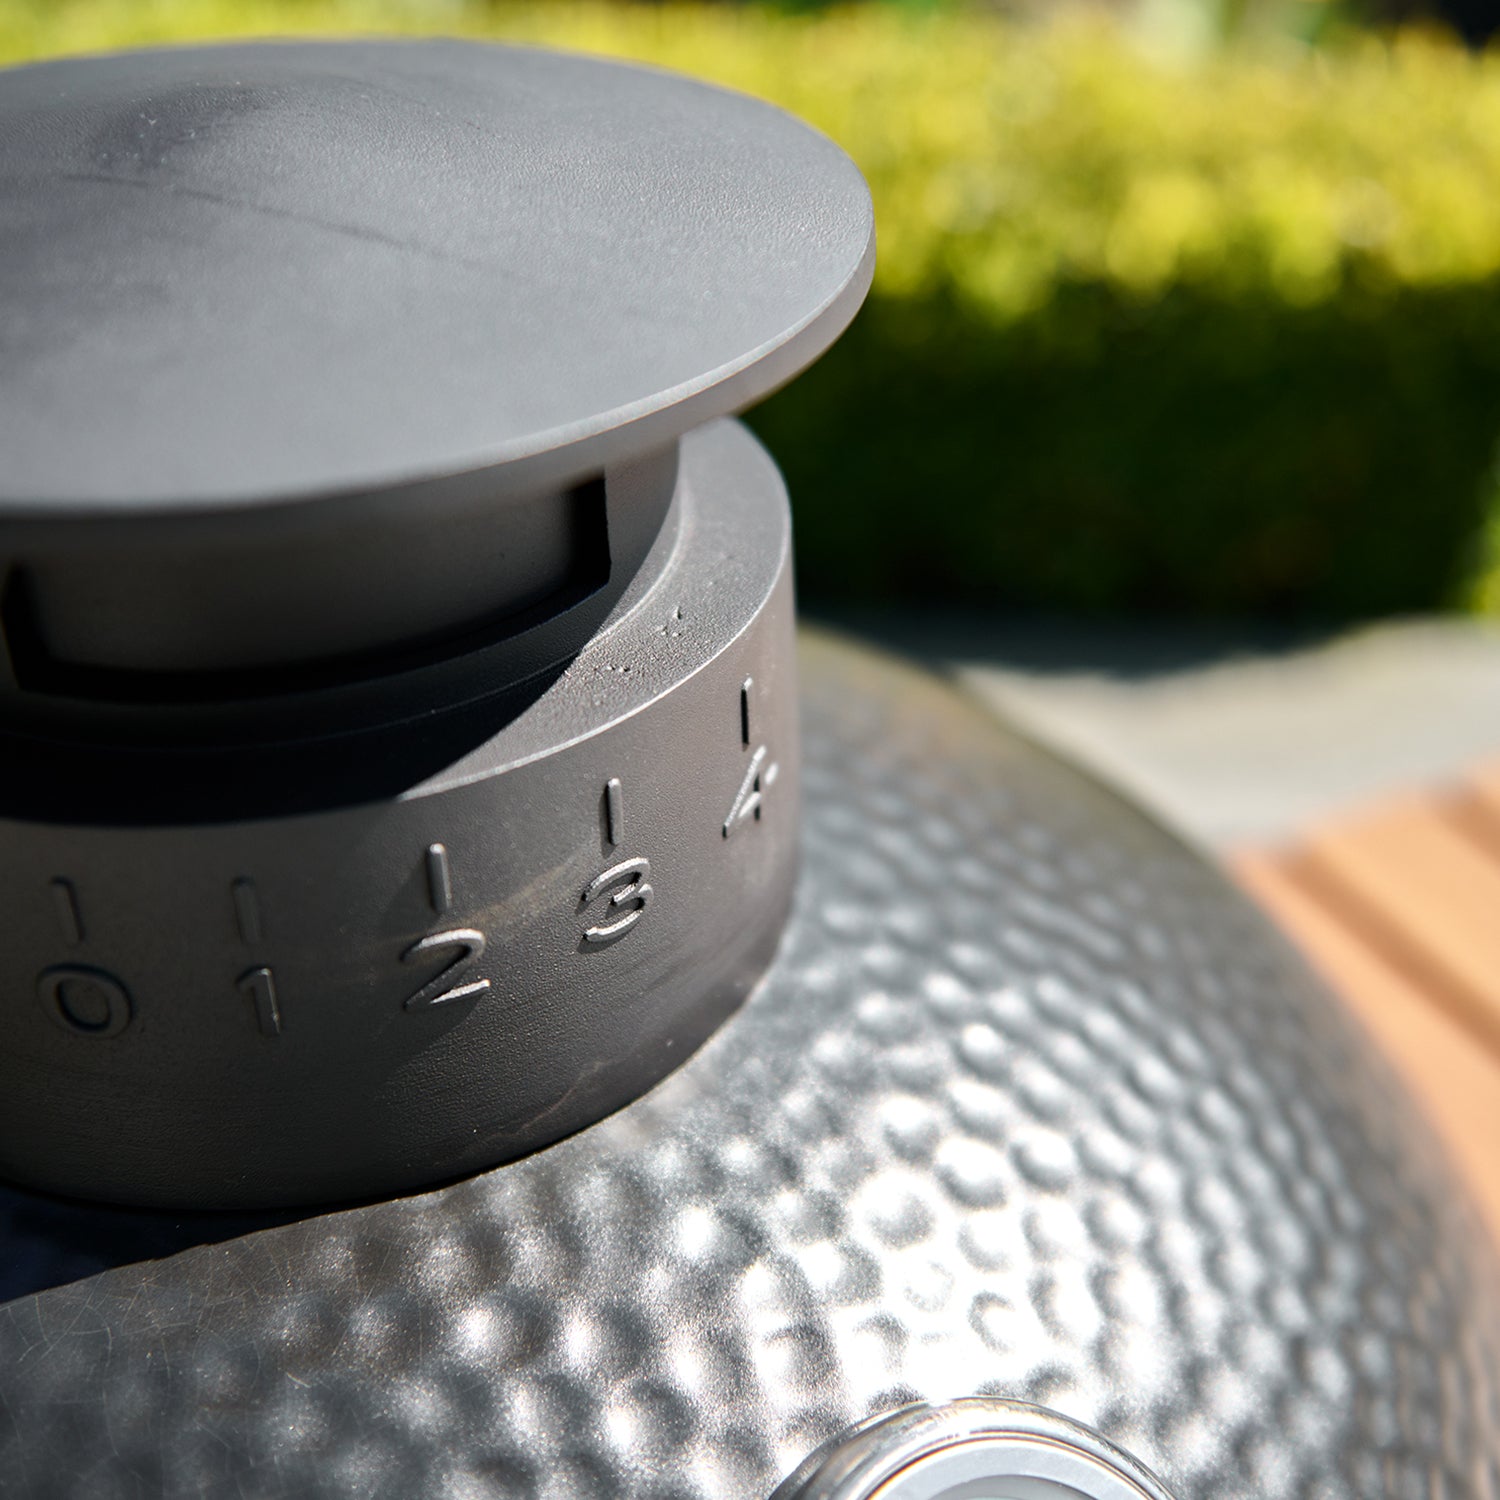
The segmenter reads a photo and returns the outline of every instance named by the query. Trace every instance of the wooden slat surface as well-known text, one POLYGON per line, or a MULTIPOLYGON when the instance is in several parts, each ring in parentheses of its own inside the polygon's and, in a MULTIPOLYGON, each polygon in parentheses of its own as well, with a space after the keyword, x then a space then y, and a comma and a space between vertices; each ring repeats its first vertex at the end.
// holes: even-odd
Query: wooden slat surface
POLYGON ((1229 862, 1241 882, 1304 950, 1382 1046, 1447 1144, 1493 1234, 1500 1242, 1500 763, 1480 768, 1461 786, 1399 797, 1307 829, 1292 847, 1275 851, 1243 850, 1229 862))
POLYGON ((1341 818, 1309 831, 1289 861, 1301 883, 1347 926, 1407 976, 1500 1059, 1500 864, 1465 831, 1458 797, 1396 798, 1362 814, 1341 818))
POLYGON ((1289 873, 1283 861, 1253 852, 1233 861, 1237 878, 1305 952, 1373 1035, 1444 1140, 1461 1174, 1466 1178, 1492 1234, 1500 1243, 1500 1064, 1419 989, 1350 931, 1289 873))
POLYGON ((1486 811, 1496 823, 1496 834, 1500 836, 1500 761, 1494 761, 1476 768, 1470 772, 1461 790, 1463 797, 1474 804, 1482 811, 1486 811))

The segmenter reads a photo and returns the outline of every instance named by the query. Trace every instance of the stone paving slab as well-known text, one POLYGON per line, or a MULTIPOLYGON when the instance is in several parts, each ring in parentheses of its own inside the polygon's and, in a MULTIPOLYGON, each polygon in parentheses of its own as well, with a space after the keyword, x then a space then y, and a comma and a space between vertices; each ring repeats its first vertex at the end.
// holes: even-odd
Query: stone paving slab
POLYGON ((1395 790, 1449 781, 1476 763, 1500 755, 1500 625, 1465 619, 1406 620, 1323 637, 1225 627, 1027 621, 1017 622, 976 615, 867 612, 832 617, 829 622, 951 671, 1020 726, 1122 788, 1189 837, 1214 848, 1281 842, 1312 821, 1395 790))

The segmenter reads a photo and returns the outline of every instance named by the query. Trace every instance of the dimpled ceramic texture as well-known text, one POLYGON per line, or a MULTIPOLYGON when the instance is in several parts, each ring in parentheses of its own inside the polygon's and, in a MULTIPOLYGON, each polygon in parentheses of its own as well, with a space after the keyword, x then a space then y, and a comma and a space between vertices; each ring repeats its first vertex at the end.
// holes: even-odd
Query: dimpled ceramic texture
MULTIPOLYGON (((815 644, 804 653, 806 834, 799 900, 780 958, 743 1012, 653 1094, 538 1156, 427 1195, 297 1222, 16 1300, 0 1311, 0 1492, 43 1496, 764 1497, 813 1447, 856 1420, 907 1401, 983 1393, 1036 1401, 1097 1428, 1157 1472, 1181 1500, 1487 1500, 1500 1491, 1500 1339, 1491 1256, 1423 1130, 1366 1043, 1263 920, 1213 871, 1103 789, 1008 732, 936 681, 843 647, 815 644)), ((16 1195, 7 1198, 0 1259, 45 1253, 71 1212, 16 1195)))

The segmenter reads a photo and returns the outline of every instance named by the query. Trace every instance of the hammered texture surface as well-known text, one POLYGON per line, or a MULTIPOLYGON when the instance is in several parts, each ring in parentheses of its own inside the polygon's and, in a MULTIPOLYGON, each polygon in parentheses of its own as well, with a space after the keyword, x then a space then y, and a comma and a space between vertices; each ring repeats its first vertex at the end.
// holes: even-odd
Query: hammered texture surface
MULTIPOLYGON (((1036 1401, 1098 1428, 1156 1470, 1182 1500, 1495 1500, 1500 1494, 1500 1328, 1494 1262, 1434 1149, 1380 1062, 1262 919, 1207 866, 1107 792, 1005 730, 936 681, 841 646, 813 642, 803 656, 806 751, 804 872, 779 962, 743 1012, 663 1086, 610 1119, 528 1160, 419 1197, 317 1216, 98 1273, 0 1307, 0 1491, 9 1496, 657 1497, 762 1500, 811 1448, 849 1423, 907 1401, 983 1393, 1036 1401)), ((0 1256, 47 1256, 49 1209, 14 1194, 0 1213, 0 1256)))

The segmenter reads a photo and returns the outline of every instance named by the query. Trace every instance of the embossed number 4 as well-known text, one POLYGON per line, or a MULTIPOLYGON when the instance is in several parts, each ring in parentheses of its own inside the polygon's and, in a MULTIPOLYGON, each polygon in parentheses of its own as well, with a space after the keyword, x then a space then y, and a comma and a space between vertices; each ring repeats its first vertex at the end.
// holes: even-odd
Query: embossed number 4
POLYGON ((764 744, 756 749, 749 762, 736 796, 723 825, 723 836, 727 840, 743 823, 761 818, 764 792, 776 779, 779 767, 775 761, 767 765, 768 749, 764 744))

